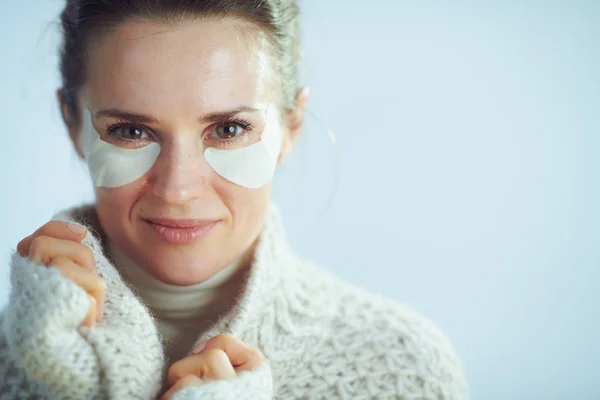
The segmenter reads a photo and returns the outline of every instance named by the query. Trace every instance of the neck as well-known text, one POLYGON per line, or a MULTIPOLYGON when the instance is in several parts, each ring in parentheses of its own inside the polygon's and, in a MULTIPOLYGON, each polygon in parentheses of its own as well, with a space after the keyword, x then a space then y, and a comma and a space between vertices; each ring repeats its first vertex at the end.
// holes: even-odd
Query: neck
POLYGON ((109 240, 107 244, 109 253, 116 267, 122 275, 136 290, 138 294, 144 301, 156 318, 168 320, 187 320, 197 318, 212 318, 225 311, 235 300, 242 278, 243 262, 236 261, 224 267, 206 281, 191 286, 177 286, 160 281, 134 262, 117 247, 115 243, 109 240))

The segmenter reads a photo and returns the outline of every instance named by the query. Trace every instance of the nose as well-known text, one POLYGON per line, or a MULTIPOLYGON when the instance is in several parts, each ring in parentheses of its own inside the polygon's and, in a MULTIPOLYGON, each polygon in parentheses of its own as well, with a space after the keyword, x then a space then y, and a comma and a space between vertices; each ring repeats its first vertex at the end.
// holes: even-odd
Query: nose
POLYGON ((176 142, 162 145, 159 157, 155 166, 152 187, 153 194, 169 204, 176 205, 184 204, 205 194, 209 185, 210 166, 206 162, 204 158, 201 146, 197 145, 195 141, 189 141, 181 140, 176 142))

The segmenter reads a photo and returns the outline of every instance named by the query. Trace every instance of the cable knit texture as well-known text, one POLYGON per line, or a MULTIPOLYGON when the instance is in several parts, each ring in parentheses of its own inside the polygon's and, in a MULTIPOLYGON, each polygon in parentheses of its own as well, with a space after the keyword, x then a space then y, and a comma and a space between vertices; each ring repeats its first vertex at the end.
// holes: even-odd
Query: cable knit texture
MULTIPOLYGON (((461 365, 449 341, 431 321, 405 306, 372 294, 339 280, 325 270, 298 258, 288 247, 277 209, 273 205, 257 247, 254 260, 244 279, 244 286, 234 307, 212 326, 198 333, 197 344, 221 333, 228 333, 261 350, 266 361, 258 370, 241 373, 233 379, 207 382, 200 386, 181 389, 172 400, 362 399, 461 400, 469 398, 461 365)), ((12 257, 11 274, 12 290, 8 305, 0 316, 0 399, 156 399, 165 389, 166 365, 163 346, 152 315, 104 254, 102 245, 104 238, 93 207, 87 206, 60 213, 55 219, 78 222, 87 226, 90 230, 84 241, 96 256, 97 270, 107 283, 107 295, 103 319, 92 329, 79 327, 89 307, 85 291, 61 276, 57 269, 37 265, 16 254, 12 257)))

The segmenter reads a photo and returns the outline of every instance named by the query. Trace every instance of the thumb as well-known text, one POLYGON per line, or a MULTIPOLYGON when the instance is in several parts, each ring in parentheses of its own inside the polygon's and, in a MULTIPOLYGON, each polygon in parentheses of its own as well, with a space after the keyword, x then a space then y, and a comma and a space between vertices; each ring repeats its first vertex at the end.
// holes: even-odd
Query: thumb
POLYGON ((246 344, 240 340, 228 334, 222 334, 212 338, 207 341, 196 346, 193 353, 197 354, 212 349, 220 349, 227 355, 237 374, 241 371, 248 371, 256 369, 262 364, 264 357, 260 351, 246 344))

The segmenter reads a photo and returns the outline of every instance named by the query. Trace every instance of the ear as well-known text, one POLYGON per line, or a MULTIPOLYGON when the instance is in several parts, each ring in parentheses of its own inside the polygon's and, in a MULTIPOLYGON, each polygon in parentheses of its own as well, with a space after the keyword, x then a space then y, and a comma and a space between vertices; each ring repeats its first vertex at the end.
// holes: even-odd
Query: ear
POLYGON ((63 89, 57 89, 57 97, 60 109, 61 115, 66 126, 71 140, 74 147, 79 157, 83 158, 83 153, 79 142, 80 132, 80 119, 75 115, 73 115, 73 111, 71 107, 67 104, 66 97, 63 89))
POLYGON ((288 112, 286 117, 287 133, 283 141, 282 148, 278 162, 281 163, 291 152, 302 130, 304 119, 305 111, 308 100, 310 89, 306 87, 299 89, 297 94, 294 109, 288 112))

